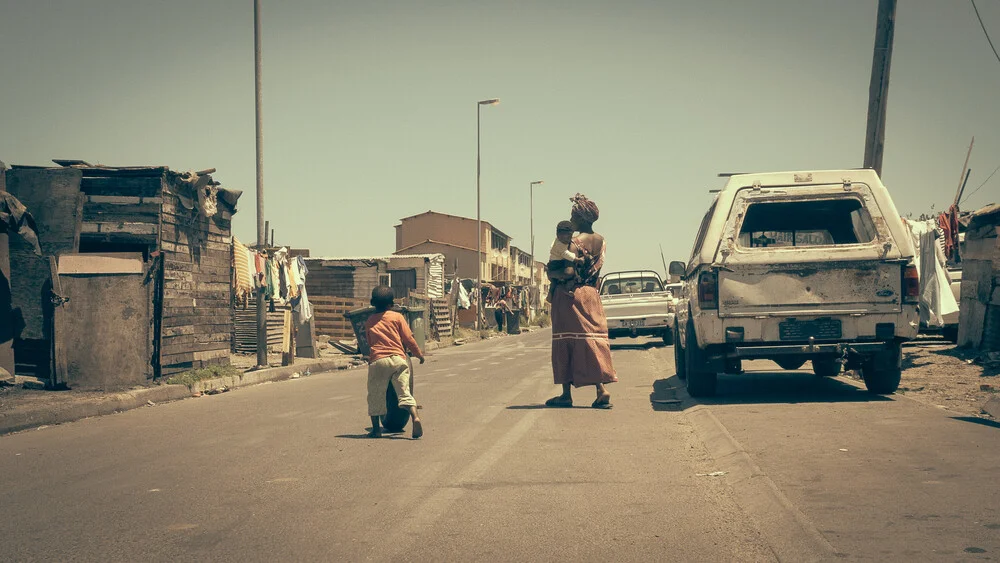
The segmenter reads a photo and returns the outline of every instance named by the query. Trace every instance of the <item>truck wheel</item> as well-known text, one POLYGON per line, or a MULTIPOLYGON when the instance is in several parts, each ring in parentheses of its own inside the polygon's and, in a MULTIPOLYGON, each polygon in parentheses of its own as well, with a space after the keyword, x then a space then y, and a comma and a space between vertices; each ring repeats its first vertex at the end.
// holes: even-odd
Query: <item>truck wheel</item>
POLYGON ((717 374, 706 369, 700 349, 698 348, 693 324, 689 323, 687 330, 687 341, 685 349, 686 385, 688 393, 693 397, 709 397, 715 395, 717 383, 717 374))
POLYGON ((786 357, 782 358, 773 360, 778 366, 785 370, 796 370, 803 366, 806 360, 802 358, 794 357, 786 357))
POLYGON ((685 355, 684 348, 681 346, 679 332, 677 331, 673 331, 673 347, 676 373, 677 377, 682 380, 685 380, 687 376, 685 364, 685 355))
POLYGON ((861 366, 861 375, 869 392, 880 395, 893 393, 898 389, 901 378, 901 348, 899 344, 892 344, 888 350, 863 360, 861 366))
POLYGON ((816 358, 812 360, 812 367, 815 374, 820 377, 834 377, 840 374, 843 365, 835 358, 816 358))

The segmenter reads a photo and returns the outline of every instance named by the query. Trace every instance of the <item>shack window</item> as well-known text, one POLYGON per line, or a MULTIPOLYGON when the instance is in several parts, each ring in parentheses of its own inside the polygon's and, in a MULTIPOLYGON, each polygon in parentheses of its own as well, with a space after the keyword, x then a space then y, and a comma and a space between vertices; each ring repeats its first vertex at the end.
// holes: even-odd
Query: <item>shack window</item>
POLYGON ((875 239, 876 231, 871 216, 860 200, 852 198, 838 199, 750 203, 740 229, 739 246, 745 248, 763 248, 844 245, 868 243, 875 239))

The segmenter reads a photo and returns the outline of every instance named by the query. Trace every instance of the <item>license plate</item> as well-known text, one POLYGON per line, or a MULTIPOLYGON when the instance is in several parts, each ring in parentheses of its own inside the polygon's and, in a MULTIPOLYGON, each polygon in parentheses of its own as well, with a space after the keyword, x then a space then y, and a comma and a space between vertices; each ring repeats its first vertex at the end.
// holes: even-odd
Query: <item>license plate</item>
POLYGON ((818 340, 835 340, 842 338, 842 328, 841 321, 837 319, 819 319, 808 321, 799 321, 792 319, 779 324, 779 335, 781 340, 807 340, 812 337, 818 340))
POLYGON ((621 321, 623 327, 628 328, 637 328, 645 326, 645 319, 639 319, 635 320, 625 320, 621 321))

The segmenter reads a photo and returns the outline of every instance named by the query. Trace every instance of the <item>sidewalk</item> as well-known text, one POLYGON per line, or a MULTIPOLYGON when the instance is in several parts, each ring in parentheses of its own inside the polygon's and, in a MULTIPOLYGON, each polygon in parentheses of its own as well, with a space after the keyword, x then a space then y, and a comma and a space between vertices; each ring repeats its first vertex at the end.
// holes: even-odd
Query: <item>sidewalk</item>
POLYGON ((297 358, 293 366, 281 366, 245 372, 239 375, 197 381, 190 386, 179 384, 157 384, 122 392, 112 393, 100 391, 51 391, 27 389, 20 387, 0 387, 0 435, 28 429, 69 422, 86 418, 105 415, 181 399, 229 391, 236 388, 323 372, 350 369, 359 365, 357 357, 341 355, 316 359, 297 358))

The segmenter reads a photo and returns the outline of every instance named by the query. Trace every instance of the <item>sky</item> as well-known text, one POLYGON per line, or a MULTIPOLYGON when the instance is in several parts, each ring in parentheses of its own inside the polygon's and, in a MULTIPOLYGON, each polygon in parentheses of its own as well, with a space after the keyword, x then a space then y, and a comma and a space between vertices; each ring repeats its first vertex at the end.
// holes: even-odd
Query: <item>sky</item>
MULTIPOLYGON (((877 0, 744 0, 400 1, 262 0, 265 213, 279 244, 310 249, 313 256, 385 255, 395 251, 394 227, 401 218, 429 210, 476 217, 476 101, 499 97, 500 105, 481 108, 481 217, 514 238, 513 244, 530 252, 529 182, 545 181, 534 189, 535 255, 544 260, 558 221, 568 218, 571 196, 580 191, 599 204, 602 216, 594 228, 608 240, 606 270, 661 269, 660 244, 668 261, 689 256, 696 228, 721 180, 717 173, 862 167, 877 0)), ((56 157, 115 166, 166 165, 179 171, 218 168, 214 177, 227 188, 243 190, 233 232, 241 241, 256 241, 253 16, 251 0, 0 0, 0 160, 10 164, 48 164, 56 157)), ((883 177, 901 213, 917 215, 952 203, 970 141, 975 136, 968 193, 963 209, 974 209, 1000 198, 1000 173, 982 184, 1000 163, 1000 67, 969 2, 961 0, 899 1, 889 87, 883 177)), ((1000 0, 978 0, 977 5, 995 44, 1000 45, 1000 0)))

